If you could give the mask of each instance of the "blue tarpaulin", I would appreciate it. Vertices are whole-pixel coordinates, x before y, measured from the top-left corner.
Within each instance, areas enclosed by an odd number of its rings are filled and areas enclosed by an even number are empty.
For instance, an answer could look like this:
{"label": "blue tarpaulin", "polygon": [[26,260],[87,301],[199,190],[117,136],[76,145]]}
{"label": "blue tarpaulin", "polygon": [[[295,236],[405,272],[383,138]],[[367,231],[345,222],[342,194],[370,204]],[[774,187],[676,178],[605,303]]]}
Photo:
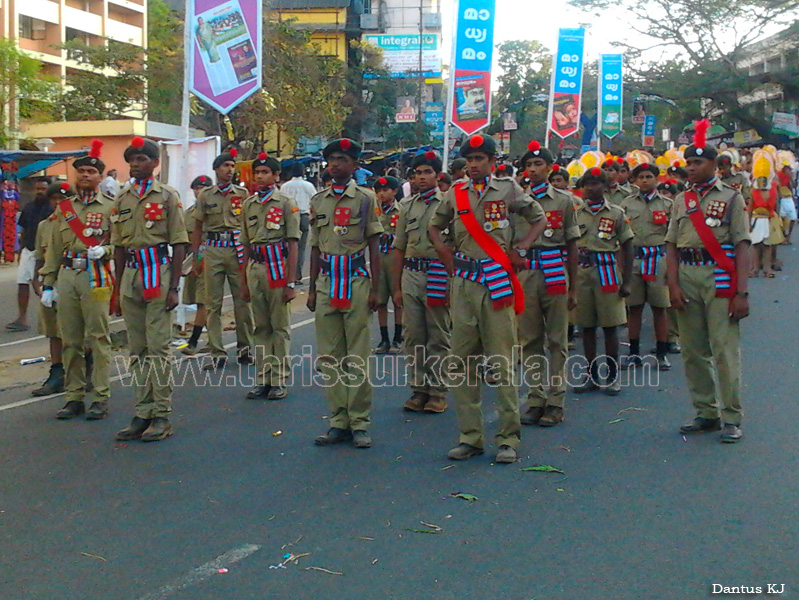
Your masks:
{"label": "blue tarpaulin", "polygon": [[56,163],[64,160],[77,158],[88,154],[86,150],[82,150],[63,152],[44,152],[13,150],[0,150],[0,163],[16,162],[19,169],[17,173],[17,178],[23,178],[47,168]]}

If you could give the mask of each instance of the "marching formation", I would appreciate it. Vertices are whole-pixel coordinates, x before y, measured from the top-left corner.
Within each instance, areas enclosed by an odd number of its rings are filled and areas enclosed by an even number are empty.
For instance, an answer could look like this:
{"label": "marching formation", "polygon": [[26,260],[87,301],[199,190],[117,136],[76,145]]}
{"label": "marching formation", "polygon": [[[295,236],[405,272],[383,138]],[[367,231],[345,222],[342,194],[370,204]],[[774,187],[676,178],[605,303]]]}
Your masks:
{"label": "marching formation", "polygon": [[[43,193],[54,212],[40,225],[35,245],[36,269],[41,282],[42,328],[51,343],[54,364],[62,362],[66,403],[56,417],[102,420],[109,412],[111,351],[109,313],[125,317],[137,400],[130,425],[117,433],[117,440],[157,441],[172,435],[172,315],[184,276],[183,302],[199,305],[197,319],[184,354],[196,355],[207,313],[209,371],[225,368],[228,358],[222,342],[222,307],[226,280],[233,296],[237,362],[255,365],[256,380],[246,399],[282,400],[300,389],[290,390],[291,303],[299,286],[307,232],[310,248],[310,278],[306,307],[315,314],[317,371],[328,382],[329,428],[314,441],[321,446],[350,442],[357,448],[371,448],[372,387],[368,367],[372,313],[378,311],[380,340],[375,353],[405,353],[410,391],[401,407],[410,412],[437,414],[446,411],[451,390],[460,435],[448,458],[461,461],[485,452],[482,393],[495,390],[499,418],[495,439],[497,463],[516,462],[523,426],[555,427],[565,420],[568,351],[578,330],[583,341],[584,379],[573,387],[576,393],[622,394],[622,371],[671,369],[669,355],[681,351],[695,418],[679,429],[684,433],[721,430],[721,442],[740,441],[742,416],[739,323],[749,312],[747,279],[779,269],[775,248],[790,236],[795,213],[790,157],[767,147],[747,157],[705,143],[706,122],[698,122],[693,144],[657,158],[641,150],[619,157],[590,152],[568,164],[559,164],[550,150],[534,140],[516,166],[499,162],[493,138],[476,135],[466,140],[448,171],[436,151],[421,151],[412,159],[406,192],[395,173],[376,177],[367,188],[355,182],[361,148],[349,138],[333,141],[323,151],[329,182],[322,191],[306,190],[298,176],[280,187],[281,162],[262,152],[252,163],[253,187],[236,184],[237,154],[232,148],[214,160],[215,181],[203,175],[192,183],[197,202],[185,213],[177,192],[153,176],[159,165],[159,146],[150,140],[134,137],[124,154],[131,178],[113,198],[100,190],[104,169],[98,142],[87,156],[74,162],[74,183],[51,184]],[[641,352],[642,315],[649,304],[656,343],[653,357]],[[518,372],[523,369],[526,402],[520,410]],[[49,380],[37,394],[56,392],[58,371]],[[629,330],[629,352],[621,356],[621,328]],[[393,308],[394,336],[389,333],[389,302]],[[604,355],[598,356],[598,328],[604,340]]]}

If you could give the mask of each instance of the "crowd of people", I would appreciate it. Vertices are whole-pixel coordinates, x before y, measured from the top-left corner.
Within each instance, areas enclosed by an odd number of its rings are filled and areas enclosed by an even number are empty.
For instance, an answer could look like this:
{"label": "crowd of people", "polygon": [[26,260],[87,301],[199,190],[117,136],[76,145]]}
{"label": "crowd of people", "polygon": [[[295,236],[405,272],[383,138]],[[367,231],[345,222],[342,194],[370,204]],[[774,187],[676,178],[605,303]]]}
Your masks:
{"label": "crowd of people", "polygon": [[[620,370],[671,369],[669,355],[681,352],[696,417],[679,429],[684,434],[721,430],[720,441],[734,444],[742,438],[739,321],[749,314],[747,279],[781,268],[775,248],[789,242],[796,213],[793,156],[766,147],[749,154],[715,148],[704,139],[708,122],[698,122],[693,144],[657,158],[639,149],[620,156],[589,153],[564,165],[536,140],[515,164],[498,160],[494,139],[478,134],[467,139],[446,171],[440,154],[430,149],[412,157],[404,182],[397,168],[357,184],[361,147],[351,139],[338,139],[325,147],[322,190],[307,181],[299,164],[283,174],[279,160],[261,152],[253,162],[249,189],[237,183],[237,151],[231,147],[213,160],[214,177],[203,175],[191,182],[196,201],[185,211],[176,190],[158,181],[159,147],[149,139],[134,138],[124,153],[131,179],[115,191],[105,177],[100,142],[74,164],[73,182],[37,181],[36,200],[23,211],[20,221],[25,256],[19,267],[41,298],[40,331],[51,340],[52,373],[35,395],[65,392],[67,401],[56,417],[100,420],[108,416],[110,348],[109,313],[125,317],[136,403],[131,425],[117,433],[117,440],[159,441],[172,434],[171,340],[172,314],[183,277],[183,304],[197,304],[197,314],[184,355],[211,354],[203,369],[224,370],[229,358],[222,341],[222,308],[226,281],[233,297],[237,362],[255,365],[256,385],[245,394],[248,399],[282,400],[290,394],[291,303],[303,281],[303,262],[309,246],[308,309],[315,313],[317,369],[328,382],[329,429],[314,440],[320,447],[350,441],[358,448],[371,448],[372,387],[366,361],[371,353],[405,353],[410,375],[406,411],[436,414],[448,410],[448,394],[453,396],[460,436],[448,458],[460,461],[484,453],[483,383],[498,394],[497,463],[515,462],[523,426],[555,427],[565,420],[568,354],[579,332],[587,373],[574,392],[622,394]],[[656,345],[650,356],[640,350],[643,312],[650,305]],[[526,402],[521,410],[515,374],[525,370]],[[380,342],[371,347],[371,313],[378,312]],[[622,327],[628,330],[629,352],[620,357]],[[597,329],[602,328],[605,355],[598,357]],[[209,343],[201,350],[200,336],[207,327]],[[394,330],[389,332],[389,304],[393,308]]]}

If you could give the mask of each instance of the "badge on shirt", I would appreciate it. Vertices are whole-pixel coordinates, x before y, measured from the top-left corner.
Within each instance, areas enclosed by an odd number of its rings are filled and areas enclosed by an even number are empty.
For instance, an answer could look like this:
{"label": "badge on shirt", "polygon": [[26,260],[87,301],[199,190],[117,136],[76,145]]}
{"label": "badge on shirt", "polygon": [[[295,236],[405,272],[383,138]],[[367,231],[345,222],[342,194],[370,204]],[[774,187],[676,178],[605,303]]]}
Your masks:
{"label": "badge on shirt", "polygon": [[654,210],[652,213],[652,223],[656,225],[666,225],[668,220],[668,215],[667,211],[658,210]]}
{"label": "badge on shirt", "polygon": [[396,228],[398,222],[399,214],[395,214],[390,216],[390,227],[395,228]]}
{"label": "badge on shirt", "polygon": [[545,211],[545,215],[547,220],[546,228],[543,233],[544,237],[549,238],[553,237],[555,229],[563,229],[563,211],[559,210],[555,211]]}
{"label": "badge on shirt", "polygon": [[86,237],[91,237],[95,235],[99,236],[103,234],[103,228],[102,230],[104,215],[101,213],[88,212],[85,217],[85,228],[82,233]]}
{"label": "badge on shirt", "polygon": [[708,205],[706,211],[706,224],[710,227],[717,227],[721,225],[723,217],[727,208],[727,203],[719,200],[713,200]]}
{"label": "badge on shirt", "polygon": [[598,226],[598,237],[602,239],[611,239],[615,228],[615,220],[606,217],[602,217],[599,221]]}
{"label": "badge on shirt", "polygon": [[268,229],[275,230],[280,229],[280,225],[283,214],[283,209],[279,207],[275,206],[270,206],[265,217],[265,224]]}
{"label": "badge on shirt", "polygon": [[504,229],[509,226],[509,222],[507,218],[507,209],[504,200],[499,200],[495,201],[487,201],[484,205],[484,230],[488,232],[498,229]]}
{"label": "badge on shirt", "polygon": [[351,209],[347,207],[336,207],[333,220],[334,224],[333,231],[339,235],[346,235],[348,232],[348,226],[350,223],[351,213]]}
{"label": "badge on shirt", "polygon": [[230,206],[231,212],[235,215],[240,215],[242,210],[242,198],[239,196],[233,196],[230,200]]}
{"label": "badge on shirt", "polygon": [[144,218],[145,216],[145,227],[149,229],[153,227],[156,221],[160,221],[164,219],[164,207],[163,203],[147,202],[145,205]]}

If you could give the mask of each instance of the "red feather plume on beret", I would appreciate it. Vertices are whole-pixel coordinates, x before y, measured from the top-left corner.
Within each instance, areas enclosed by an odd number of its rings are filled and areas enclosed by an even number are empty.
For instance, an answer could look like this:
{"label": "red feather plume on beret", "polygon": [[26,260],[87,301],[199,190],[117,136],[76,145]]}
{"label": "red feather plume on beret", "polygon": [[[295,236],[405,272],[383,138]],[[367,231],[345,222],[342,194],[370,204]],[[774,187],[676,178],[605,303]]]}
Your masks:
{"label": "red feather plume on beret", "polygon": [[100,156],[101,149],[105,143],[103,141],[96,139],[91,141],[91,146],[89,152],[89,156],[92,158],[99,158]]}
{"label": "red feather plume on beret", "polygon": [[471,138],[469,143],[470,147],[474,148],[478,148],[484,144],[484,139],[482,135],[476,135]]}
{"label": "red feather plume on beret", "polygon": [[642,163],[640,166],[642,169],[647,170],[651,167],[650,166],[648,163]]}
{"label": "red feather plume on beret", "polygon": [[624,163],[624,159],[620,158],[622,157],[617,157],[616,159],[616,163],[620,165],[623,165]]}
{"label": "red feather plume on beret", "polygon": [[65,182],[63,182],[60,186],[62,193],[66,193],[69,189],[70,188],[69,183]]}
{"label": "red feather plume on beret", "polygon": [[266,152],[262,152],[258,154],[258,159],[259,161],[263,161],[267,159],[267,154]]}
{"label": "red feather plume on beret", "polygon": [[675,160],[672,164],[672,167],[675,168],[679,168],[680,166],[680,165],[679,161]]}
{"label": "red feather plume on beret", "polygon": [[439,173],[438,178],[440,180],[444,180],[446,176],[446,173]]}
{"label": "red feather plume on beret", "polygon": [[504,172],[507,171],[507,166],[503,164],[496,169],[500,172]]}
{"label": "red feather plume on beret", "polygon": [[614,160],[612,159],[607,159],[604,163],[603,167],[604,166],[609,167],[613,165],[614,164]]}
{"label": "red feather plume on beret", "polygon": [[532,152],[538,151],[541,147],[539,142],[536,140],[532,140],[528,145],[528,150]]}
{"label": "red feather plume on beret", "polygon": [[707,142],[707,133],[710,126],[710,123],[708,119],[704,119],[695,122],[695,130],[693,142],[695,147],[705,149]]}
{"label": "red feather plume on beret", "polygon": [[555,163],[552,167],[552,172],[556,173],[560,171],[560,165],[556,164]]}
{"label": "red feather plume on beret", "polygon": [[383,186],[387,185],[388,181],[387,180],[385,177],[381,177],[380,179],[379,177],[378,183],[382,186]]}
{"label": "red feather plume on beret", "polygon": [[135,148],[136,149],[140,149],[144,147],[145,143],[144,139],[139,136],[137,136],[131,139],[131,147]]}
{"label": "red feather plume on beret", "polygon": [[345,138],[344,138],[340,140],[339,144],[342,149],[346,151],[347,150],[351,147],[352,143],[349,139]]}
{"label": "red feather plume on beret", "polygon": [[590,174],[593,176],[601,176],[602,172],[601,168],[595,167],[591,169]]}
{"label": "red feather plume on beret", "polygon": [[238,150],[234,148],[232,149],[230,149],[228,153],[231,157],[235,159],[238,155]]}
{"label": "red feather plume on beret", "polygon": [[430,160],[434,160],[436,158],[436,154],[434,151],[430,150],[426,151],[424,155],[426,159]]}

